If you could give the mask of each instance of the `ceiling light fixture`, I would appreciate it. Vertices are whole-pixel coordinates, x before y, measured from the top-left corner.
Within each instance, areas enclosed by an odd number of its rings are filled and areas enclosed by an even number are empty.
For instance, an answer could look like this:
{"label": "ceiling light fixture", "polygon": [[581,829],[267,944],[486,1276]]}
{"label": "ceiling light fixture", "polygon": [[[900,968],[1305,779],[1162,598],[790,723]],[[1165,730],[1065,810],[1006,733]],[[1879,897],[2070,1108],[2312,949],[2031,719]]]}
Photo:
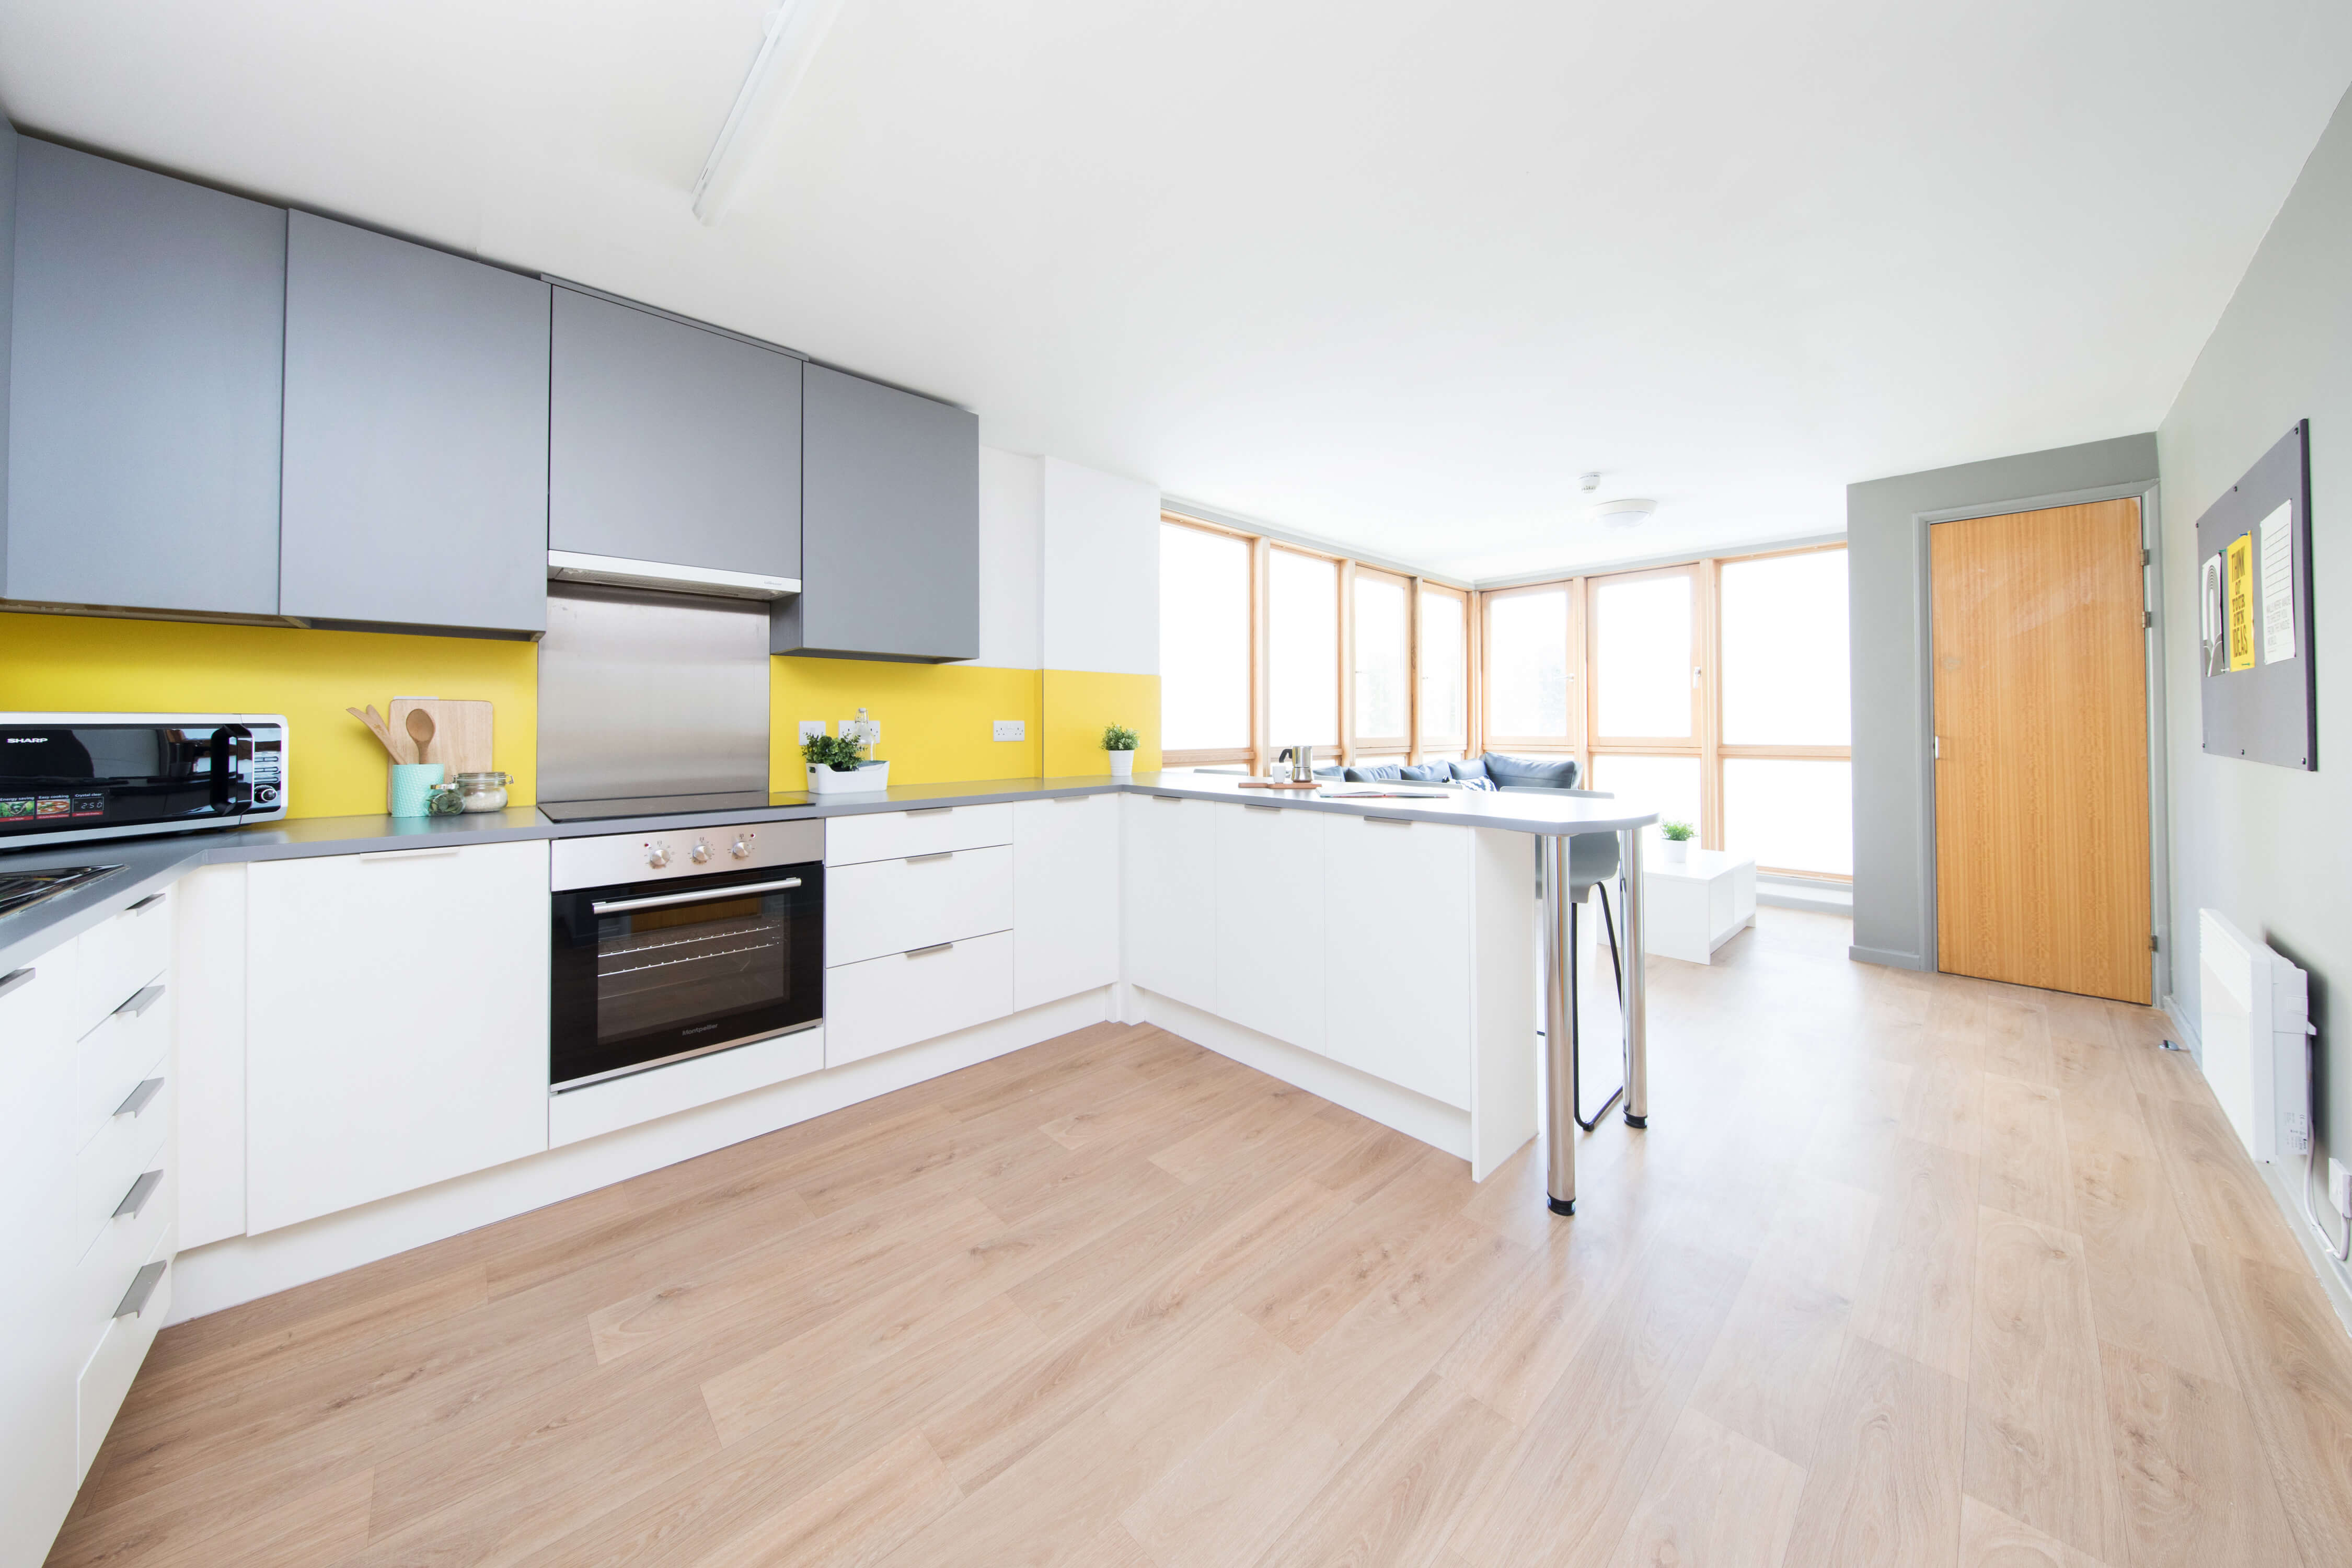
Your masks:
{"label": "ceiling light fixture", "polygon": [[1630,528],[1641,525],[1656,510],[1657,502],[1650,499],[1622,499],[1599,503],[1588,509],[1587,519],[1611,528]]}
{"label": "ceiling light fixture", "polygon": [[777,0],[766,18],[761,45],[691,191],[691,208],[704,225],[716,224],[740,177],[745,157],[730,158],[757,107],[765,123],[772,123],[782,114],[842,7],[844,0]]}
{"label": "ceiling light fixture", "polygon": [[1599,487],[1601,477],[1599,471],[1588,471],[1581,475],[1580,480],[1580,489],[1587,493],[1596,490]]}

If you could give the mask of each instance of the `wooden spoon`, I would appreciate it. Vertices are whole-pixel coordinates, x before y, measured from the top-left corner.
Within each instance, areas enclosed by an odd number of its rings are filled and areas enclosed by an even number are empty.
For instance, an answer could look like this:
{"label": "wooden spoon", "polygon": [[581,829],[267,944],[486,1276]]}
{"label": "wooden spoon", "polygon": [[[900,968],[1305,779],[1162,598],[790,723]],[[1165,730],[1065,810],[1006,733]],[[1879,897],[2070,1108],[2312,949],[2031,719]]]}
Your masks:
{"label": "wooden spoon", "polygon": [[347,708],[347,712],[362,722],[383,747],[393,761],[396,763],[402,761],[393,738],[382,717],[377,714],[371,703],[365,712],[356,708]]}
{"label": "wooden spoon", "polygon": [[435,736],[436,723],[431,714],[421,709],[411,709],[406,715],[405,727],[408,734],[416,746],[416,760],[420,764],[427,761],[427,749]]}

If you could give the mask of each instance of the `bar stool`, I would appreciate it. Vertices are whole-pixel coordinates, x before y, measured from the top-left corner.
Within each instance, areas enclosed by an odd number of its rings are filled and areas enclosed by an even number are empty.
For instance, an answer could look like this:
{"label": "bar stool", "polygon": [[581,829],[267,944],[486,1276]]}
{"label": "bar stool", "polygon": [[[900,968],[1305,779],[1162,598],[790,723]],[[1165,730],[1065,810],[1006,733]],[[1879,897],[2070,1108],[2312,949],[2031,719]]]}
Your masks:
{"label": "bar stool", "polygon": [[[1622,953],[1610,904],[1610,886],[1617,883],[1619,900],[1623,899],[1620,844],[1616,834],[1581,834],[1570,838],[1568,935],[1563,949],[1567,967],[1568,1026],[1568,1069],[1573,1089],[1570,1098],[1570,1113],[1580,1129],[1589,1132],[1625,1093],[1631,1060],[1624,1059],[1619,1085],[1588,1120],[1580,1111],[1580,1030],[1577,1024],[1578,969],[1578,914],[1590,895],[1598,888],[1621,1013],[1625,1003]],[[1595,798],[1614,798],[1613,792],[1576,790],[1560,792]],[[1646,1120],[1627,1112],[1628,1125],[1643,1127]],[[1621,1059],[1630,1049],[1621,1030]],[[1538,847],[1539,875],[1544,862]]]}

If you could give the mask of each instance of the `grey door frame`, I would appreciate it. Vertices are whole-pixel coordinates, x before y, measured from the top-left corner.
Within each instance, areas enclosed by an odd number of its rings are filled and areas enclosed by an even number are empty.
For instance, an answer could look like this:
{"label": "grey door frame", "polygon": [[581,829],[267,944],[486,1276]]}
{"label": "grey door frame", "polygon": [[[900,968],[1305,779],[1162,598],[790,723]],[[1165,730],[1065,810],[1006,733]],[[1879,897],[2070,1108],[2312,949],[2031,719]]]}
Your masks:
{"label": "grey door frame", "polygon": [[1918,798],[1922,947],[1927,972],[1940,973],[1934,743],[1937,730],[1934,701],[1932,563],[1928,531],[1935,524],[2122,499],[2140,501],[2146,686],[2151,926],[2157,943],[2150,956],[2151,1004],[2161,1008],[2169,995],[2173,942],[2169,918],[2168,805],[2164,759],[2167,755],[2166,707],[2161,637],[2163,611],[2159,481],[2140,481],[1914,513],[1917,642],[1915,651],[1926,732],[1914,739],[1927,760]]}

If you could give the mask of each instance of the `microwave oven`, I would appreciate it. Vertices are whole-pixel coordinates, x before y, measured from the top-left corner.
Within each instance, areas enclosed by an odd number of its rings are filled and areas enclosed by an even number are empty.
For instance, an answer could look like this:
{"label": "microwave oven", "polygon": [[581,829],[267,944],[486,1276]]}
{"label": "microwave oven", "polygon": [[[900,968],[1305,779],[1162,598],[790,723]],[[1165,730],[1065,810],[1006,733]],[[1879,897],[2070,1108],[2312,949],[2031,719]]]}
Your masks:
{"label": "microwave oven", "polygon": [[38,845],[229,826],[283,818],[287,810],[287,722],[282,715],[206,713],[42,712],[0,711],[0,851]]}

